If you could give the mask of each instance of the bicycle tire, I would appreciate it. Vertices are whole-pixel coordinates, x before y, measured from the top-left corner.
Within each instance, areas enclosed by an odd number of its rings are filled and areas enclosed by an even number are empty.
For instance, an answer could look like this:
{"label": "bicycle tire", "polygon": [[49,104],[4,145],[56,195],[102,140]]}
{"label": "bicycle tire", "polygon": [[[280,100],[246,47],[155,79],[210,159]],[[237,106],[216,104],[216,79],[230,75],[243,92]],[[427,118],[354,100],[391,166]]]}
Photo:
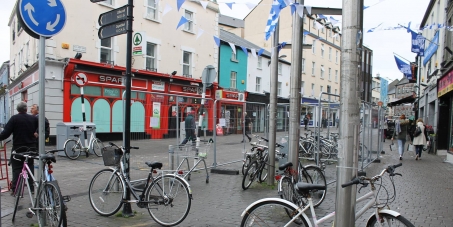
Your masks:
{"label": "bicycle tire", "polygon": [[[92,207],[96,212],[102,216],[110,216],[114,214],[121,208],[123,196],[125,195],[125,186],[119,175],[111,169],[104,169],[95,174],[91,181],[89,188],[89,200]],[[115,190],[110,190],[113,188]]]}
{"label": "bicycle tire", "polygon": [[60,191],[59,187],[57,183],[53,181],[49,181],[44,183],[44,185],[38,193],[37,200],[37,204],[35,204],[35,207],[40,209],[36,213],[39,219],[37,220],[44,219],[47,226],[55,227],[59,227],[62,222],[62,215],[64,211],[64,205],[63,198]]}
{"label": "bicycle tire", "polygon": [[244,175],[246,173],[247,169],[251,162],[251,157],[248,155],[247,155],[243,164],[242,169],[242,174]]}
{"label": "bicycle tire", "polygon": [[275,200],[267,200],[259,202],[246,211],[241,221],[241,227],[260,226],[284,226],[288,224],[289,227],[298,226],[307,227],[309,226],[307,220],[301,216],[297,218],[295,223],[288,223],[291,219],[292,214],[297,214],[297,207],[288,205],[288,204],[281,201]]}
{"label": "bicycle tire", "polygon": [[95,138],[91,143],[90,147],[92,148],[94,154],[98,157],[102,157],[102,150],[104,147],[104,146],[101,140],[97,138]]}
{"label": "bicycle tire", "polygon": [[[411,222],[402,216],[401,215],[397,216],[394,216],[390,214],[386,213],[381,213],[379,214],[382,219],[382,221],[387,223],[391,222],[391,224],[384,226],[398,226],[415,227]],[[369,219],[367,223],[367,227],[371,227],[378,226],[380,225],[377,225],[377,220],[375,215],[372,215]],[[396,223],[400,223],[400,225],[394,224]]]}
{"label": "bicycle tire", "polygon": [[73,139],[69,139],[65,142],[64,146],[64,150],[67,157],[72,160],[76,160],[80,155],[82,148],[78,142],[78,141]]}
{"label": "bicycle tire", "polygon": [[[314,184],[320,184],[326,186],[326,190],[317,190],[313,192],[312,193],[313,207],[318,207],[324,200],[326,196],[327,188],[327,184],[326,179],[324,174],[320,168],[316,166],[305,166],[303,171],[302,172],[302,178],[301,178],[303,182]],[[308,200],[303,201],[307,204],[308,204]]]}
{"label": "bicycle tire", "polygon": [[18,179],[18,184],[16,184],[15,193],[16,194],[14,194],[16,198],[15,199],[14,211],[13,212],[12,221],[14,224],[15,218],[15,217],[17,210],[20,198],[21,197],[23,192],[24,179],[21,174]]}
{"label": "bicycle tire", "polygon": [[257,172],[257,165],[258,165],[256,161],[253,161],[249,166],[247,169],[246,174],[243,176],[242,185],[243,190],[247,190],[253,182],[256,176]]}
{"label": "bicycle tire", "polygon": [[267,152],[264,154],[263,161],[260,162],[259,173],[259,181],[260,183],[265,181],[267,179],[268,175],[268,166],[269,156]]}
{"label": "bicycle tire", "polygon": [[62,216],[62,221],[60,226],[63,227],[67,227],[67,217],[65,209],[63,209],[63,212],[61,218]]}
{"label": "bicycle tire", "polygon": [[[185,181],[174,175],[165,175],[155,178],[153,183],[148,186],[145,195],[145,200],[149,202],[147,208],[151,217],[159,224],[163,226],[174,226],[180,224],[187,216],[190,210],[191,204],[191,197],[189,188]],[[166,196],[164,198],[160,195]],[[174,219],[176,220],[169,220]]]}

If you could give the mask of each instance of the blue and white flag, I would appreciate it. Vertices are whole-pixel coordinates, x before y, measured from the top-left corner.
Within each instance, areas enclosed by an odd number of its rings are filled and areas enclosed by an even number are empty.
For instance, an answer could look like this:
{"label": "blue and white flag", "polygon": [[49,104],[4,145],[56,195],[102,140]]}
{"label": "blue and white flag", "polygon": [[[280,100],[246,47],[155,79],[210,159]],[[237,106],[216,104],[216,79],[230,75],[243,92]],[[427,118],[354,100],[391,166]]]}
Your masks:
{"label": "blue and white flag", "polygon": [[329,21],[333,24],[331,25],[335,25],[339,23],[339,20],[336,20],[334,17],[330,16]]}
{"label": "blue and white flag", "polygon": [[437,31],[434,36],[434,37],[426,49],[424,53],[423,63],[424,67],[430,59],[436,52],[438,48],[439,38],[439,31]]}
{"label": "blue and white flag", "polygon": [[411,50],[413,53],[417,53],[418,56],[424,56],[425,42],[426,39],[421,34],[417,34],[416,32],[411,31],[412,39],[411,38],[412,45]]}
{"label": "blue and white flag", "polygon": [[287,6],[284,0],[273,0],[272,6],[270,12],[266,27],[265,32],[265,40],[268,40],[273,32],[275,31],[276,24],[278,23],[280,11]]}
{"label": "blue and white flag", "polygon": [[397,66],[400,72],[401,72],[405,75],[408,80],[412,80],[412,74],[410,66],[411,65],[407,63],[402,60],[396,56],[394,55]]}

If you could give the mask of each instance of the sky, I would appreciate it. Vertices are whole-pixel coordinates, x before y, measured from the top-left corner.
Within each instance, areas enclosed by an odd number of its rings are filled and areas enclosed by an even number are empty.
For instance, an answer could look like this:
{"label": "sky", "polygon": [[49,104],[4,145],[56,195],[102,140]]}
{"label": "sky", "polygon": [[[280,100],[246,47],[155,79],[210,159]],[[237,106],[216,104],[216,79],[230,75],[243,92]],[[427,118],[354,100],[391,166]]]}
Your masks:
{"label": "sky", "polygon": [[[406,59],[414,62],[415,54],[410,51],[411,39],[410,34],[403,30],[366,32],[370,28],[375,27],[383,22],[386,25],[395,25],[402,24],[406,25],[411,21],[414,26],[421,23],[429,2],[429,0],[364,0],[364,6],[371,6],[364,11],[364,44],[373,50],[373,76],[379,73],[381,77],[387,78],[391,81],[395,79],[401,79],[403,75],[398,69],[392,53],[396,53]],[[10,52],[9,53],[10,34],[8,24],[11,13],[16,0],[1,0],[2,4],[0,8],[0,63],[9,60]],[[251,3],[258,4],[260,0],[218,0],[221,13],[225,15],[243,19],[250,11],[246,5],[241,3]],[[342,0],[304,0],[306,6],[341,8],[342,4]],[[232,11],[224,2],[234,2]],[[268,15],[263,15],[263,20],[267,20]],[[341,19],[341,16],[334,16],[335,19]],[[263,26],[263,33],[265,28]]]}

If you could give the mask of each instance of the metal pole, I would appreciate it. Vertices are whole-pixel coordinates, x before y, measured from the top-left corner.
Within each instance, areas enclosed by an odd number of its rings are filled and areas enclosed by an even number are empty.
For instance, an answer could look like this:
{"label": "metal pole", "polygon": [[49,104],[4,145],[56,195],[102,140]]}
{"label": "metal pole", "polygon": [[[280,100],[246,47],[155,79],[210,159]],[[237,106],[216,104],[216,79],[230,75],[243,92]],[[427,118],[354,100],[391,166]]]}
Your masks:
{"label": "metal pole", "polygon": [[279,28],[279,21],[276,25],[271,46],[272,50],[271,63],[270,78],[270,82],[269,116],[269,136],[268,138],[269,142],[268,146],[269,150],[269,162],[270,164],[268,170],[268,176],[267,181],[268,185],[274,185],[275,165],[275,154],[276,132],[276,125],[277,117],[276,119],[277,109],[277,100],[278,78],[278,58],[279,52],[278,54]]}
{"label": "metal pole", "polygon": [[355,185],[342,189],[341,184],[348,182],[357,176],[357,152],[359,144],[359,140],[360,122],[359,118],[360,114],[359,108],[360,100],[356,97],[360,97],[360,93],[358,81],[360,65],[359,56],[361,53],[358,48],[361,41],[361,36],[359,36],[360,26],[360,17],[363,11],[359,4],[362,0],[343,0],[342,9],[342,24],[341,67],[341,76],[340,115],[340,122],[341,126],[339,146],[336,193],[336,206],[335,227],[346,227],[355,226],[355,211],[356,189]]}
{"label": "metal pole", "polygon": [[[420,67],[421,63],[421,57],[417,56],[417,57],[419,61],[418,73],[417,77],[418,91],[417,97],[418,97],[417,105],[418,111],[417,118],[420,118],[420,108],[419,103],[420,105],[420,100],[421,80],[420,82],[421,76],[420,71],[421,71]],[[416,118],[415,120],[417,120]]]}
{"label": "metal pole", "polygon": [[[44,155],[45,153],[45,95],[45,69],[46,65],[45,60],[45,53],[46,38],[40,35],[39,44],[39,63],[38,61],[39,67],[39,110],[40,114],[38,116],[39,127],[38,129],[39,139],[38,150],[40,154]],[[41,179],[45,177],[42,175],[44,168],[44,163],[40,161],[39,162],[38,176],[37,179]],[[42,215],[39,215],[39,220],[40,226],[45,226],[45,220]],[[37,211],[40,212],[42,211]]]}
{"label": "metal pole", "polygon": [[[123,145],[125,149],[125,174],[128,179],[130,179],[129,173],[130,171],[130,119],[131,113],[130,109],[131,103],[131,81],[132,55],[132,47],[133,9],[133,0],[128,0],[129,7],[127,7],[128,13],[128,17],[127,21],[128,25],[126,47],[127,45],[126,54],[126,81],[125,86],[126,90],[125,99],[124,128],[124,141]],[[126,202],[123,207],[123,211],[122,213],[123,217],[129,217],[134,216],[130,203]],[[129,201],[131,198],[131,193],[130,188],[127,187],[125,201]]]}
{"label": "metal pole", "polygon": [[87,149],[86,152],[86,157],[88,157],[89,156],[88,151],[89,153],[88,148],[87,136],[86,119],[85,106],[84,99],[84,90],[83,86],[80,87],[81,97],[81,102],[82,108],[81,106],[82,114],[83,129],[84,137],[84,150]]}

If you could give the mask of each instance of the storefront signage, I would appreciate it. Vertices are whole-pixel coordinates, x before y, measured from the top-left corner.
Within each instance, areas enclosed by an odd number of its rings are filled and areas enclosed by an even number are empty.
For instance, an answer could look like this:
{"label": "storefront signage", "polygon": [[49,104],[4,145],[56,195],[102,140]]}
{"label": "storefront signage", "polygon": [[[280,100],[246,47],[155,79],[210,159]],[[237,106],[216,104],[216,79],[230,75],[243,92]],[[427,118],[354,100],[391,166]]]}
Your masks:
{"label": "storefront signage", "polygon": [[440,97],[453,90],[453,71],[450,71],[450,72],[438,81],[438,97]]}
{"label": "storefront signage", "polygon": [[99,82],[106,83],[118,84],[122,84],[123,78],[119,77],[111,76],[101,76],[103,75],[99,76]]}
{"label": "storefront signage", "polygon": [[133,37],[133,44],[132,48],[133,48],[132,54],[135,56],[140,56],[144,54],[144,50],[146,50],[146,41],[142,39],[146,38],[146,33],[141,31],[138,32],[134,32]]}
{"label": "storefront signage", "polygon": [[231,99],[238,99],[238,94],[236,93],[226,93],[225,97]]}
{"label": "storefront signage", "polygon": [[152,88],[153,91],[165,91],[165,82],[153,81]]}
{"label": "storefront signage", "polygon": [[428,96],[428,103],[430,103],[436,100],[437,98],[437,89],[433,89],[429,91]]}
{"label": "storefront signage", "polygon": [[81,53],[86,53],[86,48],[85,46],[73,45],[73,51]]}
{"label": "storefront signage", "polygon": [[183,92],[192,93],[201,94],[202,92],[202,88],[192,87],[186,86],[182,86],[182,90]]}

